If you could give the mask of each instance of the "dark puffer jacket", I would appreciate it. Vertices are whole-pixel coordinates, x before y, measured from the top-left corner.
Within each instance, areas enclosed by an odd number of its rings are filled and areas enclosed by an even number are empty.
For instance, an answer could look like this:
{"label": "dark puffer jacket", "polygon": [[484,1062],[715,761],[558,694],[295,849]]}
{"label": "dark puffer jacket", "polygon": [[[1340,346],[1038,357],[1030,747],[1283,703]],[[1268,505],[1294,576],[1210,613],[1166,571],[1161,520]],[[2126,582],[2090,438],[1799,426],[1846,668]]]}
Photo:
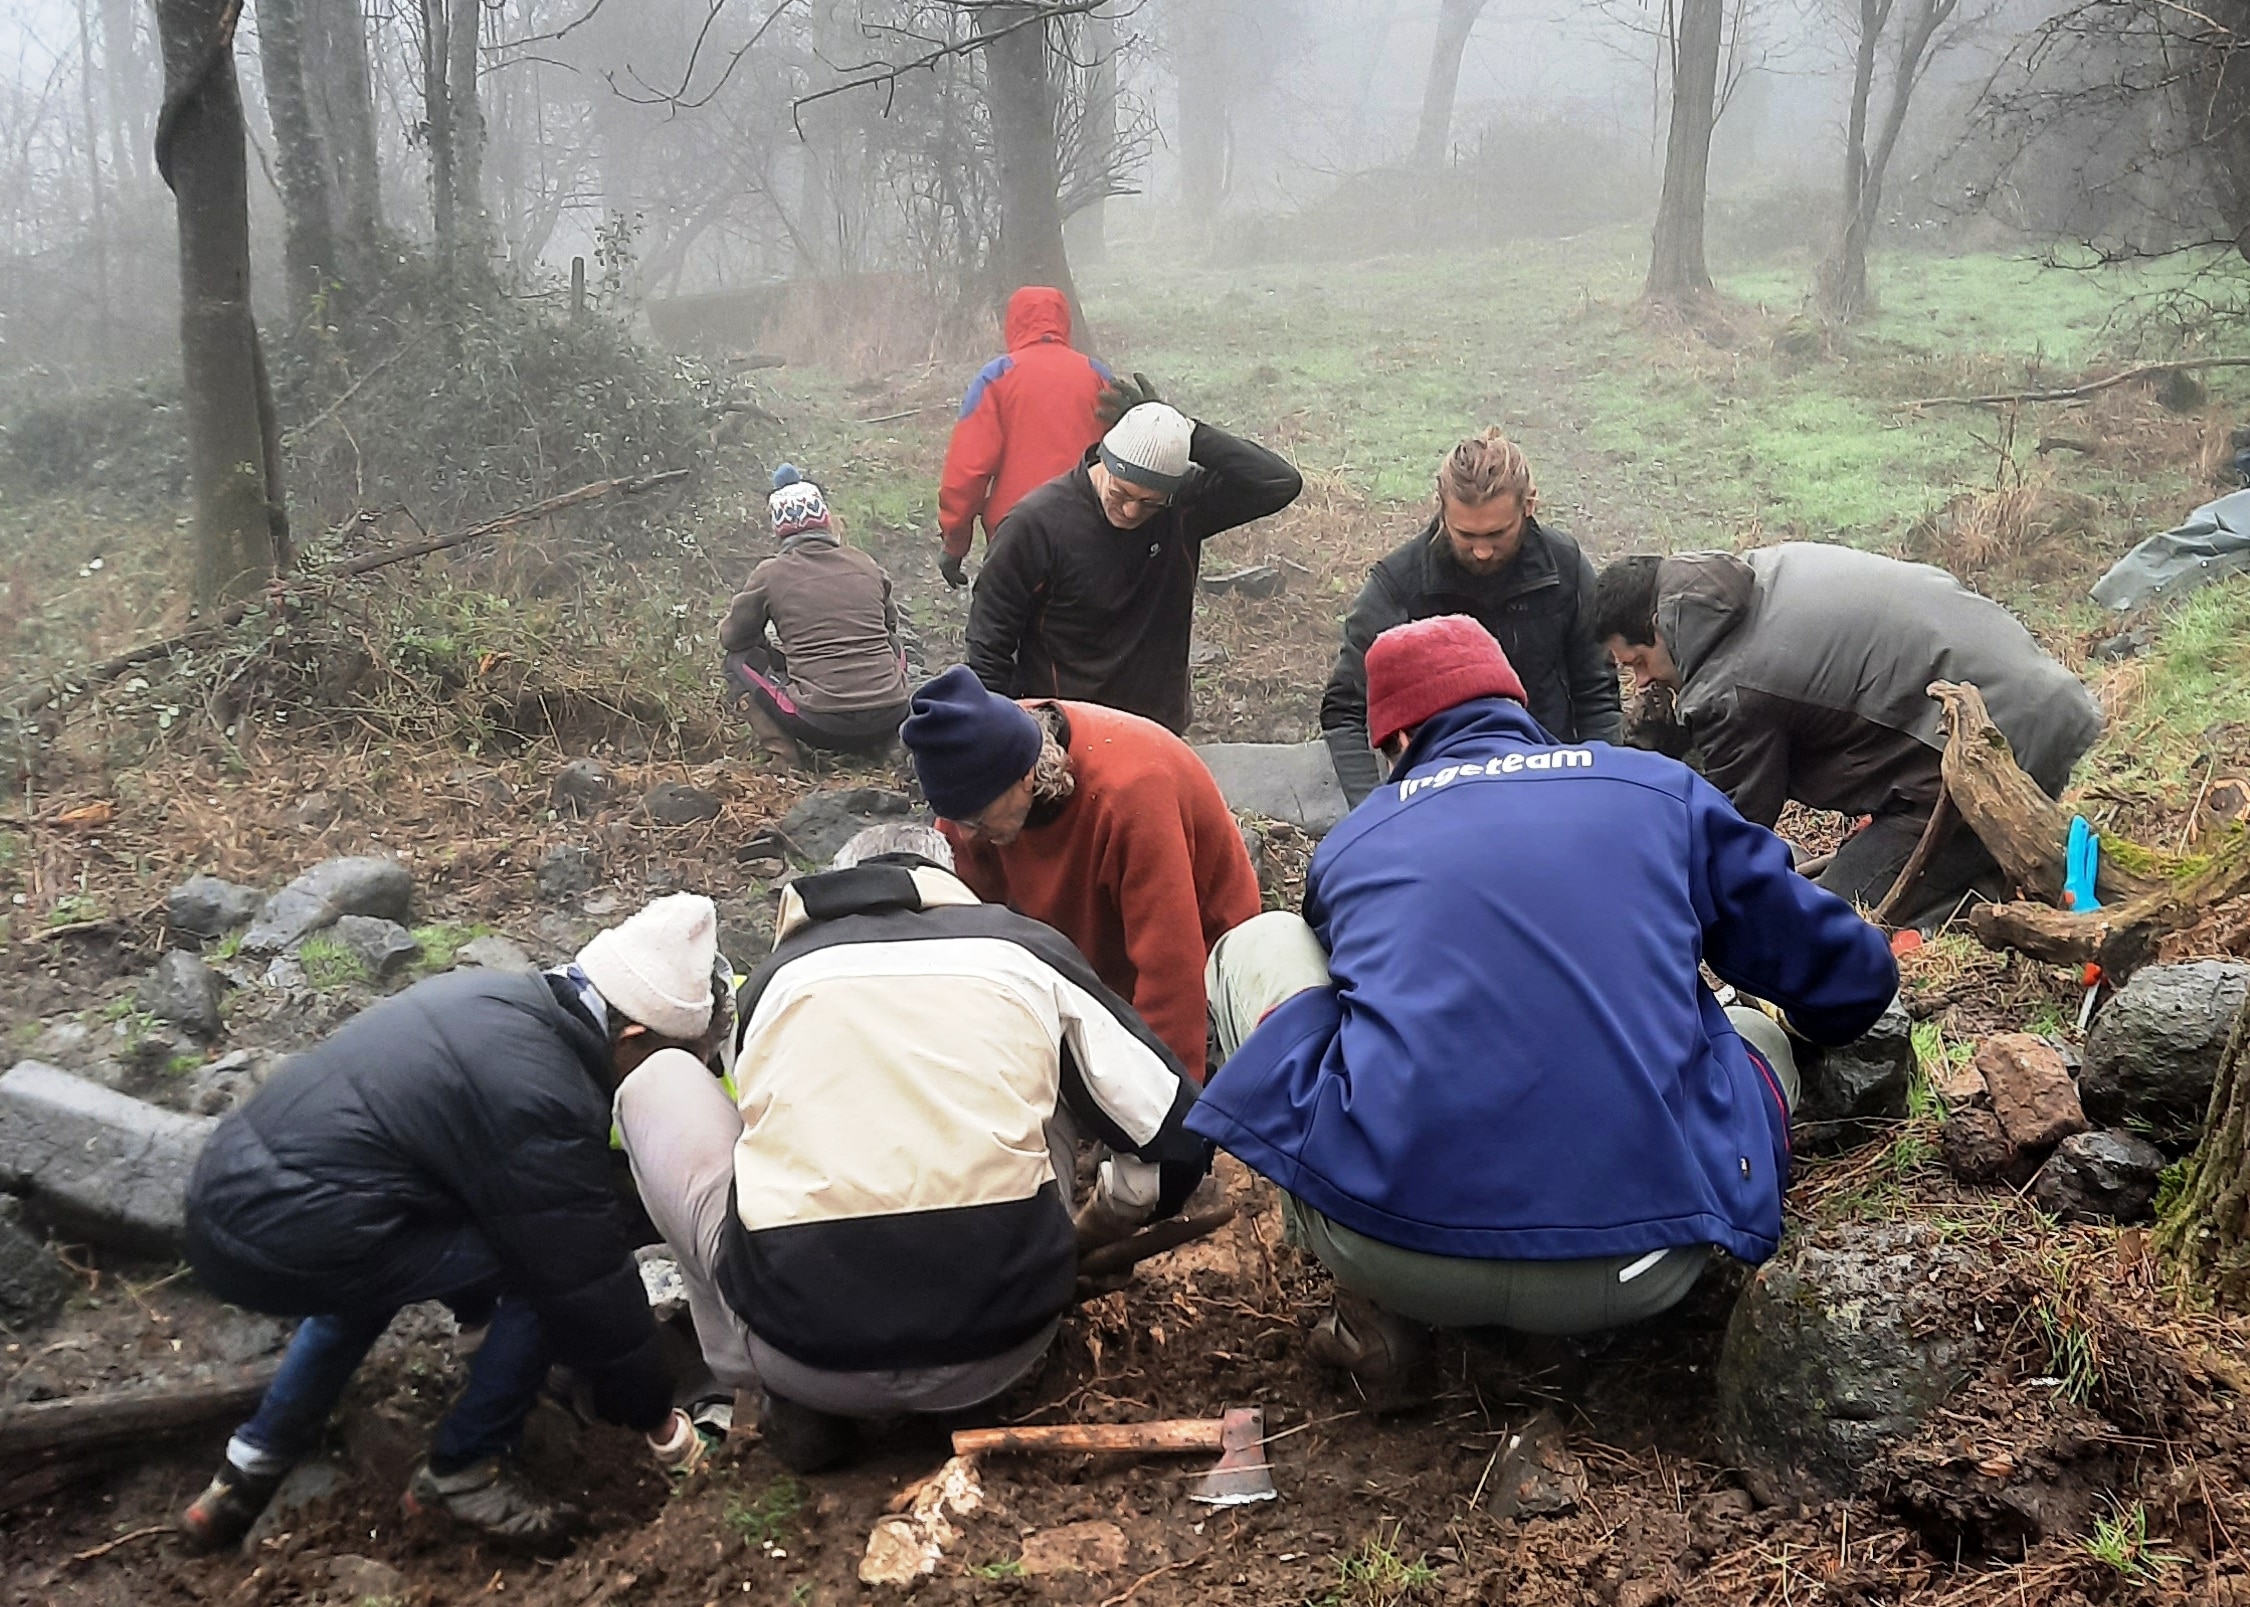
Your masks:
{"label": "dark puffer jacket", "polygon": [[1203,543],[1214,535],[1278,512],[1298,496],[1303,481],[1291,464],[1264,448],[1197,421],[1191,439],[1192,479],[1168,508],[1129,532],[1109,524],[1084,463],[1027,495],[1000,526],[976,582],[966,634],[965,661],[989,690],[1009,697],[1066,699],[1101,704],[1156,721],[1178,734],[1191,722],[1189,642]]}
{"label": "dark puffer jacket", "polygon": [[1750,820],[1770,827],[1787,799],[1852,815],[1928,811],[1938,795],[1943,737],[1938,706],[1925,689],[1935,680],[1975,683],[2023,769],[2051,795],[2059,795],[2073,766],[2102,731],[2100,710],[2077,676],[2045,653],[2008,610],[1968,590],[1946,571],[1823,543],[1786,543],[1746,554],[1688,553],[1666,559],[1657,572],[1656,629],[1680,676],[1676,714],[1704,755],[1704,772]]}
{"label": "dark puffer jacket", "polygon": [[1528,711],[1559,742],[1618,741],[1622,708],[1616,669],[1592,633],[1594,570],[1572,537],[1528,518],[1518,556],[1494,576],[1474,576],[1457,562],[1435,515],[1423,531],[1376,563],[1344,623],[1343,641],[1321,704],[1321,725],[1349,801],[1357,805],[1382,778],[1368,742],[1365,652],[1381,632],[1411,621],[1449,614],[1472,616],[1499,642],[1525,687]]}
{"label": "dark puffer jacket", "polygon": [[609,1170],[608,1047],[590,1019],[564,1004],[546,977],[474,971],[437,976],[371,1008],[285,1067],[245,1105],[224,1119],[201,1154],[188,1191],[188,1251],[199,1280],[227,1301],[281,1315],[384,1310],[466,1228],[486,1239],[503,1267],[503,1289],[536,1307],[558,1358],[588,1378],[603,1416],[645,1430],[657,1426],[670,1404],[670,1382]]}

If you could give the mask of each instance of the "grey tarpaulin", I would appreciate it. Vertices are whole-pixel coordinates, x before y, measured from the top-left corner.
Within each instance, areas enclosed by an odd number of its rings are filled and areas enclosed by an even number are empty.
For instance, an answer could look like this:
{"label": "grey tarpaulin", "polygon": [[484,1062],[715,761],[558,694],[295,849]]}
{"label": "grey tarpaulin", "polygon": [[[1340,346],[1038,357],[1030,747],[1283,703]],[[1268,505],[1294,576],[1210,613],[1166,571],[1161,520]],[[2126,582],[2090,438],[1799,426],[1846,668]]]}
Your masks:
{"label": "grey tarpaulin", "polygon": [[2093,599],[2111,609],[2122,613],[2153,601],[2169,601],[2198,588],[2250,568],[2250,488],[2197,508],[2179,527],[2142,541],[2110,568],[2092,588]]}

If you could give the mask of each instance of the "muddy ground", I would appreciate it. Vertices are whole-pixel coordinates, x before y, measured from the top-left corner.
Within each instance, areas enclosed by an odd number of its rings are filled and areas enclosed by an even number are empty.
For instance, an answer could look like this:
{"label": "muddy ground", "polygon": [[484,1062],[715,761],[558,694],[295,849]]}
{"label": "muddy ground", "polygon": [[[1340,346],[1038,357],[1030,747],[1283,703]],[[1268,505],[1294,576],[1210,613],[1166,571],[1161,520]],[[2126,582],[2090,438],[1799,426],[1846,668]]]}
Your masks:
{"label": "muddy ground", "polygon": [[[1972,1379],[1848,1501],[1803,1501],[1734,1472],[1717,1447],[1715,1379],[1725,1321],[1748,1273],[1724,1267],[1665,1319],[1592,1345],[1448,1335],[1435,1399],[1382,1418],[1305,1359],[1302,1338],[1327,1305],[1326,1276],[1283,1245],[1271,1187],[1225,1162],[1240,1216],[1218,1239],[1148,1265],[1135,1285],[1077,1308],[1040,1373],[995,1409],[1007,1422],[1199,1416],[1262,1404],[1280,1500],[1220,1514],[1187,1501],[1188,1463],[996,1458],[982,1470],[985,1503],[915,1599],[935,1602],[1212,1603],[1926,1603],[2170,1601],[2250,1604],[2241,1331],[2178,1304],[2135,1231],[2054,1226],[2013,1196],[1962,1192],[1937,1165],[1926,1118],[1850,1153],[1804,1163],[1791,1199],[1794,1235],[1847,1235],[1878,1221],[1913,1218],[1975,1245],[1973,1272],[1947,1287],[1950,1332],[1974,1342]],[[484,751],[263,734],[109,779],[98,749],[63,747],[32,802],[24,883],[40,909],[75,896],[96,912],[0,951],[0,1028],[15,1053],[69,1020],[123,1041],[139,1030],[122,1002],[164,945],[162,891],[197,868],[270,886],[327,854],[377,850],[403,856],[417,874],[417,921],[503,934],[546,962],[651,893],[684,886],[718,898],[730,953],[755,956],[785,864],[764,833],[814,785],[907,785],[900,771],[856,765],[789,777],[727,745],[686,751],[614,729]],[[593,1530],[562,1560],[528,1560],[401,1522],[397,1496],[458,1371],[443,1315],[429,1309],[404,1319],[357,1381],[315,1481],[240,1555],[187,1558],[164,1527],[214,1467],[225,1429],[146,1449],[109,1473],[0,1513],[0,1599],[8,1603],[529,1603],[544,1607],[674,1607],[889,1599],[856,1577],[869,1533],[895,1495],[939,1466],[946,1446],[926,1428],[892,1426],[849,1472],[795,1480],[745,1431],[682,1490],[668,1490],[635,1440],[541,1407],[526,1450],[534,1476],[588,1508]],[[1199,736],[1288,740],[1310,736],[1338,617],[1365,566],[1414,522],[1315,486],[1297,510],[1231,544],[1228,561],[1276,561],[1291,577],[1280,598],[1206,597],[1199,629]],[[230,1367],[271,1351],[283,1329],[209,1304],[178,1268],[61,1246],[79,1288],[61,1325],[0,1349],[0,1405],[73,1394],[139,1376]],[[1963,956],[1957,946],[1908,958],[1908,1005],[1957,1042],[2075,1004],[2071,978],[2013,957]],[[224,1049],[300,1047],[373,996],[355,984],[285,996],[247,984],[232,994]],[[1501,1446],[1544,1411],[1584,1481],[1568,1510],[1503,1518],[1493,1508]],[[866,540],[900,575],[932,667],[952,660],[965,607],[929,576],[928,542],[874,531]],[[564,760],[590,751],[610,765],[617,801],[590,820],[553,809],[547,786]],[[632,805],[665,780],[708,788],[721,812],[692,827],[653,826]],[[534,867],[558,843],[592,851],[596,884],[558,899],[537,890]],[[178,1103],[196,1068],[143,1056],[128,1085]],[[2121,1567],[2088,1544],[2132,1512],[2143,1524]],[[2056,1353],[2064,1339],[2097,1359],[2064,1390]],[[1270,895],[1286,901],[1302,860],[1283,857]],[[1835,822],[1791,822],[1816,847]],[[1079,1571],[1040,1572],[1058,1551],[1080,1559]]]}

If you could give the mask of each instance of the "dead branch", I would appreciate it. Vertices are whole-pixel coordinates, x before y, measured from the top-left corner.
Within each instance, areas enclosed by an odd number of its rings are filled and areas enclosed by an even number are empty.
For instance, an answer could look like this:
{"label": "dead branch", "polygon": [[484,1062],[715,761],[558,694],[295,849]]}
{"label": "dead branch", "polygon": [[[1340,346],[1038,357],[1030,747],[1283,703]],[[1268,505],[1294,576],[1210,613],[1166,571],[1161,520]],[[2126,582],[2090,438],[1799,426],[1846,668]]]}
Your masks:
{"label": "dead branch", "polygon": [[631,496],[679,482],[689,471],[675,470],[644,476],[614,478],[596,482],[518,508],[462,531],[367,555],[285,585],[276,584],[258,598],[231,605],[204,622],[67,675],[37,691],[23,682],[0,697],[0,708],[11,708],[19,718],[59,704],[142,664],[165,658],[234,627],[256,610],[308,595],[322,584],[353,577],[490,536],[577,505],[610,495]]}
{"label": "dead branch", "polygon": [[1142,1261],[1207,1236],[1233,1220],[1237,1212],[1231,1204],[1192,1216],[1175,1218],[1149,1226],[1123,1240],[1088,1251],[1079,1260],[1080,1277],[1096,1278],[1128,1270]]}
{"label": "dead branch", "polygon": [[[1928,693],[1940,703],[1948,740],[1940,764],[1946,793],[2016,887],[2049,905],[2061,904],[2071,816],[2016,763],[2006,737],[1992,721],[1978,689],[1973,684],[1940,682],[1930,684]],[[2105,835],[2097,889],[2105,901],[2125,900],[2169,886],[2178,859]],[[2127,862],[2152,864],[2153,874],[2127,869]]]}
{"label": "dead branch", "polygon": [[[1900,411],[1939,406],[1998,406],[2078,400],[2138,380],[2205,369],[2250,366],[2250,356],[2228,356],[2158,362],[2137,365],[2104,378],[2069,388],[1926,398],[1899,404]],[[2077,448],[2077,443],[2057,440],[2056,445]]]}
{"label": "dead branch", "polygon": [[1932,856],[1950,840],[1959,822],[1959,814],[1941,780],[1941,788],[1930,817],[1913,850],[1888,891],[1872,913],[1872,918],[1878,925],[1890,925],[1920,882]]}

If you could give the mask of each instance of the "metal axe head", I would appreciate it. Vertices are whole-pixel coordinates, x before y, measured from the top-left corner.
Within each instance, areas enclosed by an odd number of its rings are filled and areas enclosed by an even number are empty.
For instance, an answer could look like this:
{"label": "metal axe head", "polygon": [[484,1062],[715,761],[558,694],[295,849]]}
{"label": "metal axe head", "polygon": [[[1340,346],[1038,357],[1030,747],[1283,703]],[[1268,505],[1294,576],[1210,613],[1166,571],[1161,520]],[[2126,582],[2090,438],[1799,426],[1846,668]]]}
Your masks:
{"label": "metal axe head", "polygon": [[1221,1455],[1213,1467],[1200,1477],[1189,1493],[1190,1500],[1207,1505],[1225,1507],[1278,1498],[1266,1453],[1262,1408],[1226,1409],[1222,1418]]}

